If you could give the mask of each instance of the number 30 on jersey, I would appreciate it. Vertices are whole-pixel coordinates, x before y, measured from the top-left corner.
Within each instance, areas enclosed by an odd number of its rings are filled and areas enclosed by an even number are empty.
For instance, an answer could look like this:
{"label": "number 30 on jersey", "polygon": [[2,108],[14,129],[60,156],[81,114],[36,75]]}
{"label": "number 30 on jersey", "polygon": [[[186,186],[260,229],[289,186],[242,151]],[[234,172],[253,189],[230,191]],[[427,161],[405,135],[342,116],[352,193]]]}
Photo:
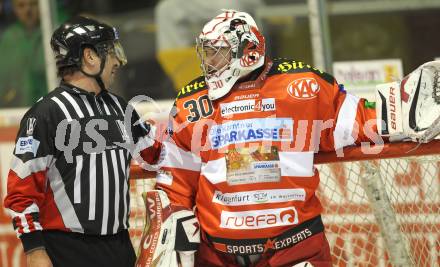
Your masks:
{"label": "number 30 on jersey", "polygon": [[184,101],[183,107],[188,110],[190,114],[187,117],[187,121],[191,122],[195,122],[201,119],[201,118],[205,118],[209,116],[213,113],[213,109],[212,102],[209,100],[208,95],[203,95],[195,99],[191,99],[185,102]]}

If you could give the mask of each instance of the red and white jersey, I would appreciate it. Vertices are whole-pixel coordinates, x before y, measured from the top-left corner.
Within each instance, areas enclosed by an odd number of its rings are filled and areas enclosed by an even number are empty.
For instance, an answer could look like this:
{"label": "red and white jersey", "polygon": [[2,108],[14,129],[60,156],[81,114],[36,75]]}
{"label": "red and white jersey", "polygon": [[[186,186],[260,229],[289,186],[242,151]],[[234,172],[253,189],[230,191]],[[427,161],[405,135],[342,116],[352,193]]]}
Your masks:
{"label": "red and white jersey", "polygon": [[[92,235],[112,235],[129,228],[129,183],[128,179],[132,154],[129,148],[118,145],[127,143],[130,139],[124,124],[128,103],[121,98],[105,90],[97,94],[88,92],[69,84],[62,82],[60,86],[44,97],[26,112],[20,124],[7,182],[7,195],[4,200],[4,205],[12,217],[12,222],[17,235],[22,240],[25,251],[44,245],[41,231],[52,230],[81,233]],[[141,123],[138,114],[134,111],[131,123],[132,142],[137,143],[143,160],[151,164],[156,163],[161,150],[159,142],[155,142],[150,138],[148,129]]]}
{"label": "red and white jersey", "polygon": [[216,238],[235,239],[253,239],[274,237],[320,214],[323,208],[315,194],[319,183],[319,174],[314,165],[314,153],[318,151],[330,151],[370,139],[365,135],[364,126],[369,126],[370,132],[375,133],[375,110],[365,107],[365,101],[342,90],[332,76],[303,63],[285,59],[269,60],[255,80],[236,84],[229,94],[216,101],[209,101],[204,78],[199,77],[181,89],[176,100],[172,121],[173,135],[165,144],[168,154],[157,177],[158,187],[166,191],[171,201],[185,206],[190,209],[196,206],[196,213],[203,231]]}

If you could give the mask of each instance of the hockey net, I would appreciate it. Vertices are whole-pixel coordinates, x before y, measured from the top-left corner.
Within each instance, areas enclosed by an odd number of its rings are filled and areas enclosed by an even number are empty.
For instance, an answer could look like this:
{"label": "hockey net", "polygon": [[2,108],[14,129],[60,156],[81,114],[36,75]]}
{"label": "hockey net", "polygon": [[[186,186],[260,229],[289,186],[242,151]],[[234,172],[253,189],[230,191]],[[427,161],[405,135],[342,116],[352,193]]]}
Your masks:
{"label": "hockey net", "polygon": [[[320,186],[317,193],[324,207],[322,216],[326,230],[326,235],[330,244],[334,266],[440,266],[440,140],[418,146],[413,143],[404,143],[386,144],[380,154],[364,154],[359,147],[344,148],[344,157],[338,157],[336,153],[318,153],[315,157],[315,163],[320,172]],[[145,216],[145,206],[140,194],[154,185],[154,174],[143,171],[138,166],[132,166],[131,185],[131,235],[135,248],[137,248],[143,231]]]}

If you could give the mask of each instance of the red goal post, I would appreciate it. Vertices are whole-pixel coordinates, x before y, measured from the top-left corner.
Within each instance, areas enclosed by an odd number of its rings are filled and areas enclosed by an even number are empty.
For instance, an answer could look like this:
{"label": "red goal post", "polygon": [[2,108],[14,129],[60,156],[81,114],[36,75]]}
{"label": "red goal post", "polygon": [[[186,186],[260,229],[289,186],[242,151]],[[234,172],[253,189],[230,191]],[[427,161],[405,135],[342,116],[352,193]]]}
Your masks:
{"label": "red goal post", "polygon": [[[343,157],[338,157],[336,152],[316,153],[315,163],[320,172],[320,185],[317,193],[324,207],[322,216],[326,227],[326,234],[330,244],[334,266],[440,266],[440,140],[435,140],[427,144],[419,145],[411,142],[391,143],[384,144],[382,151],[378,154],[366,154],[361,151],[361,147],[348,147],[343,149]],[[132,165],[131,172],[131,214],[131,234],[135,247],[138,247],[145,220],[145,207],[140,194],[153,186],[155,173],[144,171],[136,165]]]}

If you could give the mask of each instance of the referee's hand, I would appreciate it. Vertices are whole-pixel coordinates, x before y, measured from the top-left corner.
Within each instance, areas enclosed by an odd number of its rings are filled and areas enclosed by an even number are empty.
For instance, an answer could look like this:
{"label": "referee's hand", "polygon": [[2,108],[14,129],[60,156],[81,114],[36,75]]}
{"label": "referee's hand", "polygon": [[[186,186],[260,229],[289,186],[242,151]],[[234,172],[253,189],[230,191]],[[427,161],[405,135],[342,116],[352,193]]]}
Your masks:
{"label": "referee's hand", "polygon": [[39,249],[36,249],[27,253],[26,254],[27,267],[53,267],[52,263],[46,252],[47,251],[43,248]]}

